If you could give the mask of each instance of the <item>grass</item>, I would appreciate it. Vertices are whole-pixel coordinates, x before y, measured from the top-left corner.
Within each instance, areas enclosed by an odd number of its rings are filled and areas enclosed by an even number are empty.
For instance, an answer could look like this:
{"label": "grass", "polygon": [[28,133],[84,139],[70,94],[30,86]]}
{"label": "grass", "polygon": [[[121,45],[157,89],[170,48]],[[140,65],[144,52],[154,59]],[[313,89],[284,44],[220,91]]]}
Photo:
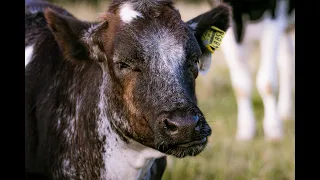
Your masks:
{"label": "grass", "polygon": [[[179,159],[172,157],[168,157],[168,165],[162,180],[291,180],[295,179],[294,172],[294,146],[295,140],[294,121],[285,122],[285,137],[281,143],[269,143],[264,140],[262,125],[263,113],[263,104],[255,88],[253,96],[253,104],[257,121],[257,136],[252,141],[246,142],[239,142],[235,140],[237,109],[236,102],[230,82],[229,71],[227,67],[223,55],[218,50],[213,59],[210,71],[205,75],[200,75],[197,81],[197,94],[200,108],[202,109],[213,131],[212,135],[209,139],[209,143],[206,149],[199,155],[195,157],[188,157],[183,159]],[[71,12],[76,16],[84,20],[96,20],[97,12],[103,12],[107,6],[108,2],[104,2],[96,9],[89,5],[80,3],[75,5],[62,5]],[[204,4],[195,5],[178,3],[177,6],[182,15],[182,19],[187,20],[209,9],[208,5]],[[257,66],[257,61],[250,59],[250,66],[255,70]],[[255,51],[252,58],[256,59],[260,51]]]}

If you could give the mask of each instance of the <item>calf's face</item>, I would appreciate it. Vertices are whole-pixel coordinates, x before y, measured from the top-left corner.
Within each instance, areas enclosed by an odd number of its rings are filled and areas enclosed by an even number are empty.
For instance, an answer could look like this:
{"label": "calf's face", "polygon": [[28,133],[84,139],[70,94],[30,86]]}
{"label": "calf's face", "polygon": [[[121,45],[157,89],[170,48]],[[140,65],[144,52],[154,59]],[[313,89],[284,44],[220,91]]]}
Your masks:
{"label": "calf's face", "polygon": [[[214,25],[225,31],[229,26],[230,8],[224,4],[185,23],[181,19],[179,12],[167,1],[155,1],[152,7],[141,6],[141,2],[129,1],[112,4],[108,13],[102,22],[93,26],[73,19],[69,20],[50,11],[45,12],[49,26],[52,30],[66,28],[66,24],[70,31],[58,30],[63,33],[53,32],[63,51],[69,51],[74,46],[80,46],[81,58],[104,64],[104,70],[108,77],[108,100],[110,114],[115,114],[110,111],[122,111],[113,117],[122,121],[110,119],[115,125],[118,131],[128,137],[147,146],[177,157],[193,156],[199,154],[205,147],[207,143],[207,137],[211,134],[211,130],[207,123],[203,114],[198,107],[195,92],[195,81],[199,71],[206,70],[199,67],[211,60],[210,53],[201,42],[201,36],[204,31]],[[79,34],[81,40],[66,42],[61,34],[68,32],[77,37],[77,32],[73,28],[85,29],[85,35]],[[76,53],[64,52],[65,56],[71,56],[76,57]],[[74,58],[76,62],[80,58]]]}

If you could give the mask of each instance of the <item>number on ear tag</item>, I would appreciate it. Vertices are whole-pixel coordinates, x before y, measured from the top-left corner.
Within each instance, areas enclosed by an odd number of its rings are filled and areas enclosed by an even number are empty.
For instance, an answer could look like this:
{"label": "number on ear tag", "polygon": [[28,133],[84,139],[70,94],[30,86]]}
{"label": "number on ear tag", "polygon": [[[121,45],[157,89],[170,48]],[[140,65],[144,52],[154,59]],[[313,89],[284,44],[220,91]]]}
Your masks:
{"label": "number on ear tag", "polygon": [[219,49],[220,46],[223,38],[225,34],[226,33],[222,30],[214,26],[211,26],[211,28],[209,30],[205,31],[202,37],[202,41],[206,48],[213,54],[215,50]]}

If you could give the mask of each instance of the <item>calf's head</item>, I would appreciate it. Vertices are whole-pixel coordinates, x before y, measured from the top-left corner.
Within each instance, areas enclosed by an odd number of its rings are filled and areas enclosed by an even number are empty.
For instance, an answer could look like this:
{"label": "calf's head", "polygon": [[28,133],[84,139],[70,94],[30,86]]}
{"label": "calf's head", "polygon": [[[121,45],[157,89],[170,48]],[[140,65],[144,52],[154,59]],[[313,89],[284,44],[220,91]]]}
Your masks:
{"label": "calf's head", "polygon": [[49,27],[53,33],[64,55],[65,59],[76,66],[84,66],[91,63],[101,64],[101,72],[97,72],[95,77],[87,77],[92,79],[97,78],[101,79],[101,87],[91,87],[96,88],[103,88],[103,99],[107,99],[104,106],[108,119],[118,133],[123,135],[124,140],[132,139],[142,144],[168,154],[178,157],[197,155],[203,150],[207,143],[207,137],[211,134],[211,130],[207,123],[203,114],[197,106],[197,101],[195,93],[195,81],[199,71],[205,71],[208,66],[202,66],[211,60],[210,52],[203,45],[201,39],[202,34],[211,26],[215,26],[225,31],[229,28],[230,7],[223,4],[187,22],[183,22],[179,13],[173,6],[171,1],[165,0],[152,1],[148,0],[141,1],[135,0],[113,1],[108,10],[104,15],[101,22],[93,23],[82,22],[73,18],[60,15],[48,9],[45,14]]}

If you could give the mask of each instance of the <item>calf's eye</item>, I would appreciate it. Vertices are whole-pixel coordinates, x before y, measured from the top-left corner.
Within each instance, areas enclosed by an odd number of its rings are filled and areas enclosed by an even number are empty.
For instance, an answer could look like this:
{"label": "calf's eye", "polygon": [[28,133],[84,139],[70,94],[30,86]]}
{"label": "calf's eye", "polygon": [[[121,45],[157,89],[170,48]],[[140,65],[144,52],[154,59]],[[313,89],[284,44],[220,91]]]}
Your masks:
{"label": "calf's eye", "polygon": [[123,62],[119,62],[118,64],[117,62],[117,66],[119,70],[123,70],[124,69],[129,68],[131,67],[127,64]]}

